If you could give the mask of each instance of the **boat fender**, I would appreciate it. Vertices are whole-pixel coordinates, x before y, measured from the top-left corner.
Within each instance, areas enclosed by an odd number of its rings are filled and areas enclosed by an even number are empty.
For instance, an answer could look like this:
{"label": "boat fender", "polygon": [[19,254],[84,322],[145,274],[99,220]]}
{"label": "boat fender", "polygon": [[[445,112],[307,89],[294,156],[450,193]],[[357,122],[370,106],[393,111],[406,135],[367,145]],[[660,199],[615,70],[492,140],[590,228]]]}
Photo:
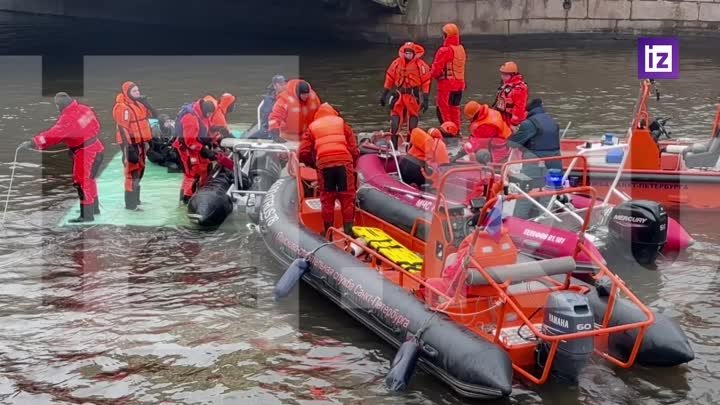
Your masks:
{"label": "boat fender", "polygon": [[308,261],[304,258],[298,258],[293,261],[277,283],[274,290],[274,294],[276,301],[286,297],[294,288],[302,277],[310,268]]}
{"label": "boat fender", "polygon": [[413,375],[420,355],[420,346],[417,338],[413,335],[408,338],[400,347],[394,358],[390,369],[385,379],[385,383],[388,389],[395,392],[405,390],[408,386]]}

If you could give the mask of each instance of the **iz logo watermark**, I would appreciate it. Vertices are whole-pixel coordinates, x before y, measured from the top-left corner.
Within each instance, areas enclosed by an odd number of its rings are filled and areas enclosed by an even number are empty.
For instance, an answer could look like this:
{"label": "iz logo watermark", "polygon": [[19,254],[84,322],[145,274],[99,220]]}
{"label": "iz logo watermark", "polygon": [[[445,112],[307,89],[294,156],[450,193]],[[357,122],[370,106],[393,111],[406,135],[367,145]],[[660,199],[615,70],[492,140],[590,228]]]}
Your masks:
{"label": "iz logo watermark", "polygon": [[637,51],[638,59],[638,79],[678,79],[679,75],[679,43],[677,38],[666,38],[647,37],[643,38],[638,38],[638,47]]}

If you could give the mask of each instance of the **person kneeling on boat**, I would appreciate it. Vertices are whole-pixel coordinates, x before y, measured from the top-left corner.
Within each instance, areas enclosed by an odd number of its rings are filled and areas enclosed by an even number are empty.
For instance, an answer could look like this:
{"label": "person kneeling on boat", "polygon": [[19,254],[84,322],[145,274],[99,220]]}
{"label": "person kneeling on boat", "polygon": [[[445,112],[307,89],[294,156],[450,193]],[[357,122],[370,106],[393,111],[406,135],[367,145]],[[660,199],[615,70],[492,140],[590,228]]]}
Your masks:
{"label": "person kneeling on boat", "polygon": [[193,103],[183,105],[180,110],[176,119],[176,139],[173,146],[178,152],[183,165],[184,174],[181,188],[180,199],[182,203],[186,204],[198,188],[206,184],[209,178],[210,161],[215,159],[214,153],[210,147],[212,140],[210,136],[210,119],[217,108],[213,98],[205,97]]}
{"label": "person kneeling on boat", "polygon": [[67,144],[73,161],[72,177],[74,186],[77,190],[80,201],[80,217],[68,221],[72,223],[89,222],[94,220],[94,215],[100,213],[96,177],[104,157],[104,146],[98,137],[100,130],[100,125],[94,112],[90,107],[79,103],[71,98],[67,93],[62,92],[55,94],[54,101],[60,114],[57,120],[53,126],[33,137],[32,141],[25,141],[20,147],[33,147],[38,150],[43,150],[61,143]]}
{"label": "person kneeling on boat", "polygon": [[410,135],[410,148],[407,155],[403,157],[399,164],[400,173],[404,182],[410,184],[415,184],[418,188],[422,188],[431,177],[436,174],[439,166],[450,162],[446,146],[443,140],[443,134],[441,130],[432,127],[429,133],[419,128],[414,128]]}
{"label": "person kneeling on boat", "polygon": [[[520,125],[517,132],[510,136],[508,140],[511,147],[523,149],[523,159],[528,159],[561,156],[560,147],[560,132],[558,123],[545,111],[540,98],[535,98],[527,106],[528,117]],[[522,173],[533,179],[535,183],[541,184],[547,169],[555,169],[562,170],[562,160],[543,161],[544,165],[533,163],[523,164]],[[534,216],[535,207],[528,199],[521,199],[515,205],[514,216],[522,218],[530,218]],[[541,199],[543,202],[550,199]]]}
{"label": "person kneeling on boat", "polygon": [[298,153],[299,161],[318,170],[318,183],[321,207],[321,213],[325,232],[334,225],[335,200],[340,201],[344,232],[351,236],[354,217],[356,193],[355,164],[359,156],[355,135],[352,130],[340,116],[338,112],[328,103],[323,103],[318,109],[311,124],[301,137]]}
{"label": "person kneeling on boat", "polygon": [[454,161],[467,154],[473,154],[482,149],[488,150],[492,158],[492,163],[498,164],[506,161],[510,153],[507,143],[508,138],[512,132],[509,126],[504,122],[500,112],[490,108],[485,104],[480,104],[475,101],[469,101],[464,108],[464,116],[472,122],[469,127],[471,134],[468,140],[460,151],[453,159]]}

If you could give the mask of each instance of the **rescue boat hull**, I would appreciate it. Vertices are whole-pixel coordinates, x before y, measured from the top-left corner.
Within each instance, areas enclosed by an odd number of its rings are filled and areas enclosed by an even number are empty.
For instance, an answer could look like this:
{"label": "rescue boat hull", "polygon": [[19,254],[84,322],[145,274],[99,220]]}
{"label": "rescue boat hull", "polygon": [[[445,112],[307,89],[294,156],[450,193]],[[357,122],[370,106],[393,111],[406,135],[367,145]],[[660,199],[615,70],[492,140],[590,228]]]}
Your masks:
{"label": "rescue boat hull", "polygon": [[[498,347],[478,337],[446,317],[428,310],[419,300],[405,290],[343,250],[332,246],[321,247],[312,257],[310,270],[303,275],[303,281],[321,293],[394,347],[399,347],[409,335],[424,327],[428,328],[422,335],[422,353],[420,359],[420,367],[437,377],[463,396],[487,399],[503,397],[510,394],[512,385],[512,367],[508,354]],[[260,214],[260,231],[269,252],[280,265],[287,266],[296,258],[305,255],[327,241],[299,223],[297,217],[297,207],[296,180],[285,177],[275,183],[264,197]]]}

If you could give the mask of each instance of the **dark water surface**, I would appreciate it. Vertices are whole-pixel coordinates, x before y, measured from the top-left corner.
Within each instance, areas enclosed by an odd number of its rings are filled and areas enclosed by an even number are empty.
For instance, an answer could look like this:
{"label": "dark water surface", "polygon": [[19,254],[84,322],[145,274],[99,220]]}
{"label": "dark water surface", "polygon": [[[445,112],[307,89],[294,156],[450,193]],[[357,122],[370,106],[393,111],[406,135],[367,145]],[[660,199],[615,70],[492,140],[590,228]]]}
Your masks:
{"label": "dark water surface", "polygon": [[[456,404],[467,403],[428,375],[418,373],[408,394],[389,394],[381,384],[394,351],[330,303],[304,287],[298,299],[279,306],[271,301],[272,284],[281,270],[268,256],[265,246],[238,215],[214,232],[178,228],[146,229],[100,226],[82,230],[59,229],[56,224],[75,198],[66,154],[43,155],[20,153],[5,228],[0,229],[0,404]],[[109,154],[113,152],[110,114],[115,92],[123,80],[137,80],[159,110],[173,115],[181,104],[209,92],[231,91],[240,97],[233,122],[253,122],[257,100],[270,76],[280,72],[293,77],[300,70],[323,98],[340,106],[346,118],[357,130],[366,131],[386,125],[387,114],[376,105],[384,68],[397,53],[394,47],[355,48],[335,45],[327,49],[272,44],[270,53],[257,44],[246,47],[254,54],[283,56],[105,57],[92,55],[135,55],[132,48],[116,40],[103,49],[86,29],[64,20],[0,15],[0,40],[17,56],[0,58],[0,210],[10,181],[11,162],[16,145],[51,124],[57,114],[50,99],[41,97],[41,58],[30,55],[46,53],[48,45],[85,50],[85,99],[99,114]],[[691,364],[679,368],[618,370],[598,360],[583,372],[578,388],[551,384],[538,389],[517,381],[509,404],[714,404],[720,392],[720,306],[718,271],[720,256],[719,218],[680,216],[697,242],[688,257],[670,258],[656,271],[615,269],[648,306],[679,321],[692,341],[697,357]],[[541,96],[562,125],[573,122],[568,136],[598,136],[607,131],[621,133],[627,125],[637,92],[633,44],[624,42],[572,43],[553,41],[530,47],[477,46],[470,49],[468,97],[489,101],[498,81],[496,69],[506,59],[517,59],[535,96]],[[720,88],[720,57],[714,50],[685,47],[681,58],[681,81],[662,83],[663,99],[650,105],[659,115],[672,116],[675,136],[706,139]],[[108,25],[108,31],[127,33],[132,42],[143,28]],[[178,40],[170,33],[156,33],[155,44]],[[209,54],[223,55],[227,48],[211,44]],[[176,45],[171,45],[164,54],[187,54]],[[420,124],[435,125],[434,114],[427,113]],[[148,54],[147,45],[137,54]]]}

